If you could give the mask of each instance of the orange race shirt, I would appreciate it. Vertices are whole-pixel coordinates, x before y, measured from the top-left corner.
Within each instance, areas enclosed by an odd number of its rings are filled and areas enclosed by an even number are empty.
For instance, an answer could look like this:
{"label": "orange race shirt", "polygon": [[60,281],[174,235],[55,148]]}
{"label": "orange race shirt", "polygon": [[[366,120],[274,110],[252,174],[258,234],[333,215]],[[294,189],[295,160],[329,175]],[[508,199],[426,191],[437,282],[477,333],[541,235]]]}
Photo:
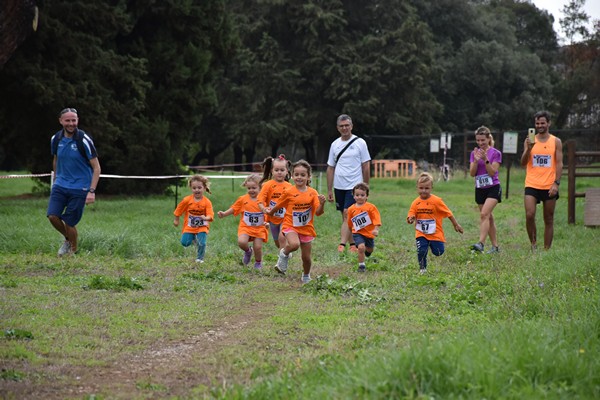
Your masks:
{"label": "orange race shirt", "polygon": [[[293,186],[287,181],[279,182],[273,179],[272,179],[263,184],[260,192],[258,196],[258,201],[262,203],[264,207],[273,207],[281,196],[284,190]],[[267,216],[267,221],[276,224],[281,224],[287,209],[283,208],[278,210],[276,214],[272,216]]]}
{"label": "orange race shirt", "polygon": [[214,213],[211,201],[205,196],[199,200],[195,200],[193,195],[188,195],[179,203],[174,212],[175,217],[179,217],[185,214],[182,233],[190,233],[209,232],[209,222],[203,220],[198,217],[203,215],[214,219]]}
{"label": "orange race shirt", "polygon": [[317,237],[313,222],[316,211],[320,204],[318,197],[318,192],[314,189],[308,186],[305,192],[300,192],[294,185],[284,191],[276,205],[277,206],[283,206],[286,211],[282,225],[282,229],[292,229],[301,235]]}
{"label": "orange race shirt", "polygon": [[549,190],[556,178],[556,161],[555,157],[556,145],[556,137],[551,134],[546,142],[542,142],[538,141],[538,135],[536,135],[536,140],[531,151],[530,159],[527,164],[526,171],[525,187],[529,187],[544,190]]}
{"label": "orange race shirt", "polygon": [[260,209],[258,205],[258,199],[252,199],[248,194],[240,196],[231,207],[235,216],[240,215],[240,221],[238,227],[238,236],[242,234],[246,234],[251,237],[264,239],[262,240],[267,243],[268,237],[268,231],[265,225],[265,214]]}
{"label": "orange race shirt", "polygon": [[373,203],[366,202],[360,206],[355,203],[348,208],[348,225],[353,234],[360,234],[367,238],[373,238],[376,236],[372,233],[376,226],[381,226],[381,220],[379,211]]}
{"label": "orange race shirt", "polygon": [[453,216],[453,214],[440,197],[432,195],[427,199],[423,200],[419,197],[413,201],[408,213],[408,217],[415,216],[416,238],[420,237],[424,237],[429,240],[445,242],[445,238],[442,224],[444,218]]}

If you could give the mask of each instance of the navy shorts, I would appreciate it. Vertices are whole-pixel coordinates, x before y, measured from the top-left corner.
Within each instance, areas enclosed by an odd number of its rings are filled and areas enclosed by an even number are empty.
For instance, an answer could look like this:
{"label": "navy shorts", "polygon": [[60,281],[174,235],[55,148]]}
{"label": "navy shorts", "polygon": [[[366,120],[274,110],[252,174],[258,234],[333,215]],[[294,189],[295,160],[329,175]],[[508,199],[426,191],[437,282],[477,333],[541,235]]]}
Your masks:
{"label": "navy shorts", "polygon": [[360,234],[353,233],[353,239],[357,247],[359,244],[364,243],[366,248],[373,248],[375,247],[375,243],[373,238],[368,238]]}
{"label": "navy shorts", "polygon": [[559,195],[557,191],[557,193],[554,197],[550,197],[549,194],[549,190],[541,189],[537,189],[529,187],[525,187],[524,194],[527,195],[535,197],[537,203],[544,202],[548,200],[559,200]]}
{"label": "navy shorts", "polygon": [[87,191],[76,189],[69,189],[54,185],[52,188],[47,212],[47,216],[53,215],[57,216],[68,225],[72,227],[76,226],[81,219],[85,205],[87,195]]}
{"label": "navy shorts", "polygon": [[484,204],[487,198],[490,198],[498,200],[498,203],[501,203],[502,192],[500,184],[485,188],[475,188],[475,196],[476,204],[480,205]]}
{"label": "navy shorts", "polygon": [[351,189],[348,190],[334,189],[336,209],[343,212],[344,209],[348,209],[351,205],[355,203],[353,195],[353,190]]}

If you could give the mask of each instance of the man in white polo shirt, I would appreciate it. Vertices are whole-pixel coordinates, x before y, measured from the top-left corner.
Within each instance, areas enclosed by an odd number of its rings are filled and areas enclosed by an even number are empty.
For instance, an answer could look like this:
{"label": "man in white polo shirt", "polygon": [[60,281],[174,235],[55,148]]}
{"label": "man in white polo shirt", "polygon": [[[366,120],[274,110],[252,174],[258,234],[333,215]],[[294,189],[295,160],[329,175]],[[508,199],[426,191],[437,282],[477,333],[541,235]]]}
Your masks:
{"label": "man in white polo shirt", "polygon": [[338,251],[343,252],[348,242],[350,243],[350,251],[357,252],[356,246],[352,241],[352,235],[347,223],[347,210],[355,202],[352,192],[353,187],[360,182],[368,183],[370,175],[370,156],[366,142],[362,139],[352,134],[353,125],[350,115],[342,114],[337,119],[337,127],[340,137],[331,144],[328,159],[327,177],[328,201],[332,202],[335,197],[336,209],[342,212],[341,238]]}

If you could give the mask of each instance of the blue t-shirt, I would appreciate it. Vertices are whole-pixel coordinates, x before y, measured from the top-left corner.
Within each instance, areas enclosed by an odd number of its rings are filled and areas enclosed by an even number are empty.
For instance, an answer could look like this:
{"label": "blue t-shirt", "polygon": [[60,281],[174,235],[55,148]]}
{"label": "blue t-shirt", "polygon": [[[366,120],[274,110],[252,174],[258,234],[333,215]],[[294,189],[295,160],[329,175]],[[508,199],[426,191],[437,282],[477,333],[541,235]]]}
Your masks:
{"label": "blue t-shirt", "polygon": [[54,184],[69,189],[88,190],[91,183],[93,172],[88,160],[97,157],[92,139],[79,129],[80,133],[84,135],[83,143],[88,159],[84,159],[78,149],[75,138],[62,137],[58,145],[57,153],[56,174]]}

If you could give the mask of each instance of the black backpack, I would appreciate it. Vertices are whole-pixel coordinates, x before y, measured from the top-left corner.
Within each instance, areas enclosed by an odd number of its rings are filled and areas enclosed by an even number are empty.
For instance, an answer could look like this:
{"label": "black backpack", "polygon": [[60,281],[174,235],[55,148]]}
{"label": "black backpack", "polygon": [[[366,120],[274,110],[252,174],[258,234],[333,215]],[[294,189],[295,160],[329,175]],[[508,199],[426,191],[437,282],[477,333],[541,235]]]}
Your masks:
{"label": "black backpack", "polygon": [[[82,156],[87,162],[91,169],[91,165],[88,158],[83,142],[84,132],[78,129],[77,129],[74,135],[74,137],[79,152]],[[58,146],[60,141],[64,136],[64,131],[62,130],[57,132],[53,138],[52,143],[52,154],[55,155],[57,154]]]}

